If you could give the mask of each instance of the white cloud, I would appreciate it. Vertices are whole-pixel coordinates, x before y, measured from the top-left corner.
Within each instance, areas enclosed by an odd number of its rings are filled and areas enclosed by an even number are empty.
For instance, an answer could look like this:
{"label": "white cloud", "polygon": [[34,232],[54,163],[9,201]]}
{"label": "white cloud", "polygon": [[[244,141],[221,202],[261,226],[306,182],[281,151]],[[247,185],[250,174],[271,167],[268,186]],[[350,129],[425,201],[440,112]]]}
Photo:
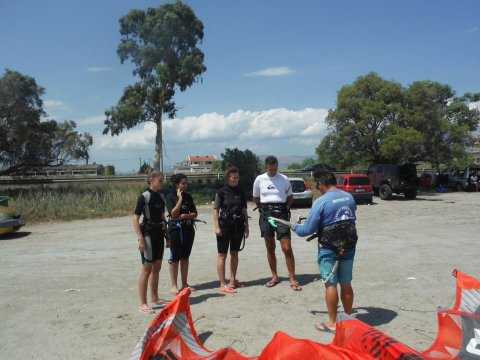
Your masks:
{"label": "white cloud", "polygon": [[154,147],[156,128],[153,123],[147,123],[142,126],[134,129],[126,130],[118,136],[105,135],[99,134],[94,134],[94,147],[98,149],[132,149],[148,147]]}
{"label": "white cloud", "polygon": [[72,111],[72,108],[68,105],[59,100],[49,99],[51,100],[44,100],[43,103],[44,109],[49,116],[54,118],[66,116]]}
{"label": "white cloud", "polygon": [[114,69],[111,67],[90,67],[88,68],[87,68],[86,72],[106,72],[111,71]]}
{"label": "white cloud", "polygon": [[[198,116],[192,116],[176,119],[168,119],[163,121],[164,160],[165,164],[172,164],[186,159],[188,155],[215,155],[219,157],[226,148],[238,148],[242,150],[249,149],[258,155],[273,154],[280,156],[287,155],[314,156],[315,150],[327,132],[325,120],[329,110],[318,108],[307,108],[299,110],[291,110],[283,108],[261,111],[251,111],[241,110],[228,114],[209,113]],[[90,152],[91,160],[100,163],[107,163],[115,165],[119,171],[129,171],[133,169],[138,169],[139,158],[152,160],[154,156],[156,129],[155,124],[148,122],[129,130],[125,130],[118,136],[104,135],[100,132],[92,132],[94,142]],[[104,119],[103,115],[90,118],[93,124],[95,120]]]}
{"label": "white cloud", "polygon": [[77,125],[85,126],[86,125],[94,125],[103,124],[105,119],[106,119],[105,115],[96,115],[98,116],[93,116],[89,117],[76,121]]}
{"label": "white cloud", "polygon": [[265,69],[253,72],[247,73],[246,76],[247,76],[268,77],[289,75],[293,73],[295,73],[296,72],[288,67],[271,67]]}
{"label": "white cloud", "polygon": [[[329,112],[325,109],[306,108],[296,111],[282,108],[254,112],[242,110],[226,115],[211,113],[179,119],[170,119],[163,122],[164,143],[168,146],[181,145],[201,148],[202,144],[218,145],[222,152],[226,144],[235,144],[229,146],[240,146],[244,144],[259,145],[272,143],[274,147],[284,144],[300,144],[313,143],[317,145],[326,132],[327,127],[324,120]],[[95,148],[102,149],[146,147],[153,147],[156,133],[156,126],[149,122],[124,132],[115,137],[98,135],[95,142]],[[91,119],[99,119],[104,117],[97,116]]]}
{"label": "white cloud", "polygon": [[480,30],[480,28],[477,26],[470,28],[464,31],[463,30],[463,34],[467,34],[477,32]]}

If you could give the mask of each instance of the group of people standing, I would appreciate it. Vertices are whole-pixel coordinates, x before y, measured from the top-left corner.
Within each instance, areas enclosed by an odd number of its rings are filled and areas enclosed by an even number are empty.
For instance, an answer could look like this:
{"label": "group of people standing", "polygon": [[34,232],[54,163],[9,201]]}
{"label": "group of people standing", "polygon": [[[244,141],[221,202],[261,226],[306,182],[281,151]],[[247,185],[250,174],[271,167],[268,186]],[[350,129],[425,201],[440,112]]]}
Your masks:
{"label": "group of people standing", "polygon": [[[315,201],[305,223],[290,224],[290,207],[294,199],[289,179],[278,171],[278,159],[274,156],[268,156],[265,160],[266,172],[258,176],[253,185],[253,200],[260,213],[259,224],[261,235],[264,239],[272,278],[264,285],[268,288],[276,286],[280,281],[277,271],[276,244],[277,239],[284,254],[289,275],[290,288],[294,291],[302,291],[301,287],[295,277],[295,260],[291,243],[291,229],[300,236],[307,236],[315,233],[319,236],[318,265],[326,290],[326,301],[329,317],[327,322],[315,324],[319,331],[334,332],[338,302],[337,282],[340,284],[340,298],[346,313],[351,314],[353,304],[352,273],[355,245],[341,249],[332,245],[331,240],[339,236],[354,236],[356,245],[355,215],[356,205],[352,196],[336,188],[335,176],[327,170],[316,170],[313,175],[316,185],[322,196]],[[140,311],[146,313],[155,313],[147,301],[147,288],[150,283],[150,304],[163,305],[167,302],[158,297],[158,279],[165,247],[170,248],[169,265],[172,294],[176,295],[186,286],[192,291],[197,291],[188,284],[189,259],[195,235],[194,221],[198,214],[191,195],[186,192],[188,184],[186,174],[177,174],[170,177],[174,188],[165,198],[160,192],[164,183],[164,175],[156,170],[147,175],[148,189],[138,199],[133,218],[134,227],[138,240],[138,248],[141,254],[142,268],[139,279]],[[215,195],[213,218],[218,251],[217,270],[220,283],[220,292],[224,294],[236,294],[238,288],[245,287],[236,278],[239,260],[238,256],[249,233],[246,194],[238,186],[240,173],[236,167],[232,166],[224,170],[225,184]],[[227,283],[226,272],[226,260],[230,249],[230,276]],[[181,275],[181,288],[177,284],[179,266]],[[168,213],[168,221],[165,217],[165,206]],[[271,218],[281,220],[273,224]]]}

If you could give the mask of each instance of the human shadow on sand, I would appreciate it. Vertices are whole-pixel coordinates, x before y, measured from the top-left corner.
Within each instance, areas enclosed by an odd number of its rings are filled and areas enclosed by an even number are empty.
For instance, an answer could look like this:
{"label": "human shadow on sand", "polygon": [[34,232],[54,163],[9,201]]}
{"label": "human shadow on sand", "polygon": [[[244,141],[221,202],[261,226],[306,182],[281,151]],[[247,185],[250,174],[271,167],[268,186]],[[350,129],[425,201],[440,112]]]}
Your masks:
{"label": "human shadow on sand", "polygon": [[[317,278],[319,278],[319,274],[297,274],[296,277],[297,282],[302,286],[304,286],[312,282],[316,281]],[[267,282],[271,281],[271,277],[263,277],[265,278],[255,279],[256,280],[242,281],[241,279],[237,280],[246,287],[259,286],[265,286]],[[208,290],[217,289],[220,287],[219,280],[215,280],[208,282],[194,285],[197,290]],[[283,282],[289,283],[289,277],[279,277],[280,283]]]}
{"label": "human shadow on sand", "polygon": [[195,293],[191,293],[190,297],[189,298],[190,305],[193,305],[198,304],[210,298],[215,298],[222,297],[226,296],[226,295],[219,293],[208,294],[196,295]]}

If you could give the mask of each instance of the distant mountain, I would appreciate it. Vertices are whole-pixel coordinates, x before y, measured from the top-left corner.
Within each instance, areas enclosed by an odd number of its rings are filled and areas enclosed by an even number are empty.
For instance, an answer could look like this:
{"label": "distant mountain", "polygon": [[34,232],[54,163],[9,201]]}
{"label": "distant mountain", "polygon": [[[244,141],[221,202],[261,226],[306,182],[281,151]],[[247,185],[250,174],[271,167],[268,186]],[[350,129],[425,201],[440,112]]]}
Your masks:
{"label": "distant mountain", "polygon": [[[316,159],[316,155],[304,156],[290,155],[292,156],[286,155],[285,156],[279,155],[275,155],[277,158],[279,162],[279,169],[282,170],[288,169],[286,168],[293,163],[299,163],[301,164],[305,159],[309,158]],[[258,155],[258,156],[262,162],[263,162],[268,155]]]}

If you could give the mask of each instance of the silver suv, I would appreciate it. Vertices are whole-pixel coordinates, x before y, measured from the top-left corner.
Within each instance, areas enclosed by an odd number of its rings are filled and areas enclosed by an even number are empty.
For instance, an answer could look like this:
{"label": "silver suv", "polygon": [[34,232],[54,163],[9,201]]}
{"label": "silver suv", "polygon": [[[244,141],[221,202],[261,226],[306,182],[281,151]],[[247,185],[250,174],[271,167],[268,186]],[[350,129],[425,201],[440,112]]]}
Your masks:
{"label": "silver suv", "polygon": [[475,191],[476,187],[470,183],[469,179],[473,175],[480,175],[480,165],[476,165],[472,166],[468,166],[463,169],[459,170],[448,170],[441,175],[448,175],[448,187],[452,188],[458,191],[464,191],[471,190]]}

